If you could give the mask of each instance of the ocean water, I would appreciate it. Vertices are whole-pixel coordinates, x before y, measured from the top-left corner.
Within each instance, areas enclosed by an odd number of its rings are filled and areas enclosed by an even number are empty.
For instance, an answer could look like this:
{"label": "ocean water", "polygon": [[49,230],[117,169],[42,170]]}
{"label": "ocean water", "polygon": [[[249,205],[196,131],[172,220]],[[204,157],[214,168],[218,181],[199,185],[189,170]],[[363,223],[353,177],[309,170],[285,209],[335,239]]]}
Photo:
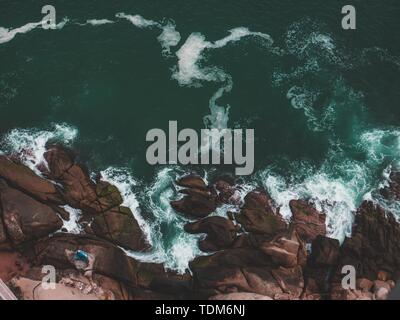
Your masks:
{"label": "ocean water", "polygon": [[[130,207],[153,247],[150,253],[127,252],[140,260],[163,262],[168,268],[184,272],[190,260],[201,253],[196,244],[200,236],[187,235],[182,229],[188,219],[174,212],[168,202],[180,196],[172,181],[193,170],[207,179],[234,169],[226,166],[151,166],[147,164],[145,134],[152,128],[167,129],[169,120],[178,120],[178,128],[255,128],[255,173],[242,178],[246,192],[257,186],[264,186],[280,207],[285,218],[290,219],[289,200],[299,198],[309,199],[327,215],[327,224],[330,235],[341,240],[350,235],[355,211],[363,199],[373,199],[400,216],[400,204],[383,201],[376,192],[387,180],[390,170],[398,168],[400,158],[400,3],[396,0],[376,1],[352,1],[357,10],[357,30],[345,31],[341,28],[341,8],[348,2],[333,0],[324,1],[310,0],[194,1],[190,0],[158,1],[91,1],[52,1],[57,13],[57,29],[42,30],[42,1],[0,0],[0,117],[1,151],[22,153],[22,160],[33,169],[43,161],[43,152],[48,141],[60,141],[73,147],[92,172],[102,172],[103,178],[116,184],[123,194],[124,204]],[[239,208],[223,207],[213,214],[222,215]],[[71,232],[81,232],[73,222],[65,223]],[[75,222],[81,213],[70,207]]]}

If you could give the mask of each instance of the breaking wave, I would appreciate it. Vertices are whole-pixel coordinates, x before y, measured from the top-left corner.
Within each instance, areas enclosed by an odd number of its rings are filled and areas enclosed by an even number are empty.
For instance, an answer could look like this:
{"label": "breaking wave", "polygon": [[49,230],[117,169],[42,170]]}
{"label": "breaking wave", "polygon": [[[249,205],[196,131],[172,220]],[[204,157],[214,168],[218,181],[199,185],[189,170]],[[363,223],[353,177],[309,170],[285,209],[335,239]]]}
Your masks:
{"label": "breaking wave", "polygon": [[144,233],[149,243],[152,244],[150,233],[151,233],[150,227],[148,223],[142,216],[140,211],[139,204],[137,197],[134,191],[138,184],[137,180],[130,174],[129,168],[119,168],[111,167],[100,172],[103,180],[117,187],[120,192],[123,199],[122,205],[130,208],[141,229]]}
{"label": "breaking wave", "polygon": [[63,228],[67,230],[67,232],[75,234],[79,234],[83,231],[81,226],[78,224],[80,218],[82,214],[82,212],[80,209],[76,209],[69,206],[69,205],[62,206],[62,208],[69,213],[69,220],[67,221],[63,219]]}
{"label": "breaking wave", "polygon": [[153,257],[158,261],[164,262],[165,267],[183,273],[187,270],[189,261],[193,260],[196,256],[201,255],[197,243],[201,236],[188,234],[182,229],[189,220],[181,215],[177,214],[171,207],[170,202],[178,197],[174,182],[185,172],[171,168],[164,168],[157,173],[151,186],[146,189],[144,197],[149,209],[154,217],[151,226],[152,232],[151,234],[153,242]]}
{"label": "breaking wave", "polygon": [[78,134],[78,130],[74,127],[66,124],[53,124],[49,130],[29,129],[23,129],[17,128],[12,130],[4,136],[1,142],[1,148],[5,153],[18,156],[24,164],[40,175],[41,174],[38,168],[41,164],[47,166],[47,163],[43,156],[46,150],[46,144],[49,142],[59,142],[66,145],[70,145],[74,141]]}

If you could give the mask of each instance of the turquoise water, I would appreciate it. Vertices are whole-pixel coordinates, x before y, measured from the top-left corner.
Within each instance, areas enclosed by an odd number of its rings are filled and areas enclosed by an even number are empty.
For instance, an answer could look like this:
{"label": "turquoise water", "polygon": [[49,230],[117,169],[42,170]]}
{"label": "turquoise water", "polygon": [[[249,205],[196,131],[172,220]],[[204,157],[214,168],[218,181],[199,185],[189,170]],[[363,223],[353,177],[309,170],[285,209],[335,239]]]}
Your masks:
{"label": "turquoise water", "polygon": [[[229,167],[154,167],[147,164],[145,135],[152,127],[167,129],[169,120],[177,120],[179,128],[189,127],[198,130],[205,127],[255,128],[255,173],[244,179],[248,190],[262,184],[281,207],[285,217],[290,217],[288,201],[293,198],[309,198],[328,216],[327,223],[331,236],[341,239],[349,234],[355,209],[363,199],[371,198],[399,213],[397,203],[383,203],[375,191],[385,182],[392,167],[396,167],[400,158],[400,72],[400,4],[396,1],[352,1],[357,10],[357,31],[341,30],[341,9],[345,1],[300,1],[169,1],[53,1],[57,14],[58,30],[44,30],[32,24],[42,19],[40,1],[2,1],[0,5],[0,132],[3,137],[2,150],[6,152],[33,149],[23,160],[33,168],[40,162],[46,140],[60,140],[74,147],[92,172],[102,171],[104,178],[116,183],[124,193],[125,204],[132,208],[154,248],[151,254],[132,254],[146,260],[164,261],[168,267],[183,271],[189,260],[199,253],[196,244],[197,238],[183,232],[184,219],[169,207],[169,201],[177,196],[171,181],[193,169],[208,178],[233,169]],[[221,208],[216,214],[224,215],[227,208]]]}

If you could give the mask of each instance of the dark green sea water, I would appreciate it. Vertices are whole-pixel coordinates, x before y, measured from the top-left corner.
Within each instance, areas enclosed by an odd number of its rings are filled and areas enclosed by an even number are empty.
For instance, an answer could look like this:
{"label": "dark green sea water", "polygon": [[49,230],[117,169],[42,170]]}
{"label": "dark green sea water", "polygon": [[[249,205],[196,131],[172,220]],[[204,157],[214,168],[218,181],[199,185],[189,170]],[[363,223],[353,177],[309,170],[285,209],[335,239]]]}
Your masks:
{"label": "dark green sea water", "polygon": [[[341,9],[348,1],[292,0],[212,1],[175,0],[171,1],[93,1],[34,1],[0,0],[0,131],[3,141],[1,150],[9,152],[31,149],[24,160],[33,167],[40,161],[45,142],[55,139],[71,144],[92,172],[102,171],[105,178],[113,181],[123,190],[126,204],[134,210],[154,247],[154,252],[141,258],[163,261],[171,268],[183,270],[191,258],[198,253],[196,238],[181,231],[185,220],[170,208],[169,200],[177,196],[171,181],[186,172],[195,170],[210,177],[232,168],[151,167],[146,161],[146,132],[153,128],[167,129],[169,120],[177,120],[179,129],[213,127],[226,123],[228,128],[255,128],[255,174],[244,179],[249,189],[262,184],[282,208],[283,215],[289,217],[288,201],[293,198],[309,198],[328,215],[328,227],[332,236],[340,239],[349,234],[355,209],[363,199],[370,198],[400,214],[397,203],[383,203],[376,193],[400,158],[400,2],[396,0],[355,0],[351,2],[357,9],[357,30],[341,29]],[[57,11],[58,30],[46,30],[26,24],[42,20],[41,7],[46,4],[53,4]],[[222,117],[218,120],[204,121],[205,117],[217,113]],[[219,100],[209,102],[219,90],[225,90]],[[215,214],[225,214],[227,208],[223,208]],[[22,28],[12,37],[14,28]]]}

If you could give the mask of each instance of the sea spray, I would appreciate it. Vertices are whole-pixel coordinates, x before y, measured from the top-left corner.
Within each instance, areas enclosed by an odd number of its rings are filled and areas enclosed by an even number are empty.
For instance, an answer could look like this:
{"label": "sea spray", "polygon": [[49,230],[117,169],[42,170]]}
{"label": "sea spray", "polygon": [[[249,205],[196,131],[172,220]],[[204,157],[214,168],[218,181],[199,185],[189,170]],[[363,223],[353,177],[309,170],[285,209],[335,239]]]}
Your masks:
{"label": "sea spray", "polygon": [[170,201],[178,199],[179,195],[175,186],[175,181],[187,173],[172,167],[163,169],[157,172],[152,185],[146,189],[145,197],[149,208],[154,216],[154,220],[152,223],[152,233],[154,250],[159,260],[164,262],[165,267],[182,273],[187,270],[189,261],[193,260],[197,256],[202,254],[198,247],[197,243],[201,236],[188,234],[183,229],[185,224],[191,220],[175,212],[170,205]]}
{"label": "sea spray", "polygon": [[69,219],[68,221],[63,219],[63,228],[67,230],[68,233],[77,234],[79,234],[83,232],[82,228],[78,223],[80,218],[83,212],[79,209],[72,208],[71,206],[67,205],[63,206],[60,207],[69,213]]}
{"label": "sea spray", "polygon": [[101,171],[101,179],[117,187],[120,192],[123,199],[122,205],[131,209],[132,212],[141,229],[144,233],[149,244],[152,244],[150,233],[151,233],[151,228],[146,220],[142,216],[140,211],[139,204],[134,189],[138,183],[131,173],[129,168],[120,168],[110,167],[105,170]]}
{"label": "sea spray", "polygon": [[49,142],[58,142],[69,146],[76,138],[78,134],[78,130],[74,127],[63,123],[61,124],[53,124],[49,130],[40,130],[35,128],[29,129],[25,129],[17,128],[12,130],[4,136],[1,142],[1,149],[8,154],[14,155],[20,158],[23,163],[39,175],[42,175],[38,168],[39,165],[43,165],[47,166],[47,163],[43,156],[46,150],[46,144]]}
{"label": "sea spray", "polygon": [[353,223],[355,211],[361,200],[359,196],[364,194],[366,187],[364,183],[365,180],[363,168],[354,163],[349,163],[338,169],[345,171],[350,169],[354,174],[353,178],[346,179],[341,177],[335,177],[329,167],[323,167],[307,177],[296,182],[292,180],[292,182],[286,178],[275,173],[271,170],[266,170],[260,173],[260,179],[264,186],[275,202],[280,208],[280,212],[287,221],[291,216],[289,205],[290,200],[295,199],[302,199],[311,201],[318,210],[326,215],[326,223],[329,236],[343,241],[345,236],[351,236],[351,228]]}

